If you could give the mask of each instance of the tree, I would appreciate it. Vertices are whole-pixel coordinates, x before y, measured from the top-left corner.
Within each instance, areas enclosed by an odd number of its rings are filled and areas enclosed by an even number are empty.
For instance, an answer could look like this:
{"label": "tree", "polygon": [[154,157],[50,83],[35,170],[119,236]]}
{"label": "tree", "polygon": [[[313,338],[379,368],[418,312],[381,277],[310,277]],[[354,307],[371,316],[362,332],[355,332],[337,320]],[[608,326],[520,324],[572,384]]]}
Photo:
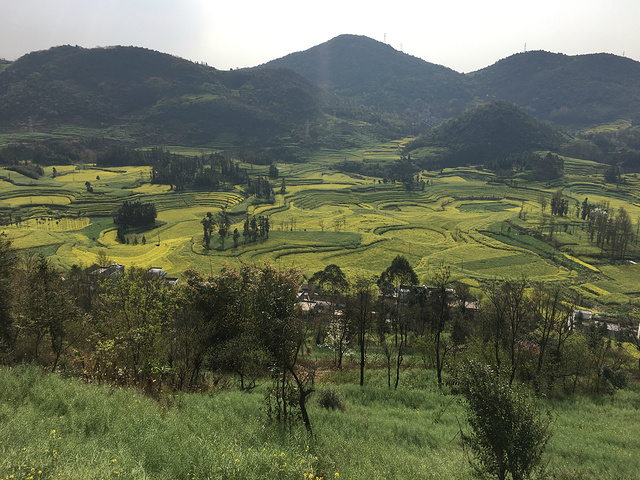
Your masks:
{"label": "tree", "polygon": [[224,250],[226,236],[227,236],[229,228],[231,224],[230,220],[227,213],[225,209],[222,209],[219,214],[219,217],[217,221],[218,229],[218,233],[220,237],[221,243],[221,248]]}
{"label": "tree", "polygon": [[378,287],[382,290],[385,296],[395,295],[396,301],[396,315],[394,319],[394,332],[396,336],[396,344],[397,342],[397,336],[400,296],[400,287],[403,285],[417,285],[418,281],[418,277],[406,258],[401,255],[397,255],[394,259],[391,264],[380,276],[377,282]]}
{"label": "tree", "polygon": [[70,293],[68,286],[47,258],[41,254],[34,258],[27,258],[25,262],[25,269],[21,271],[21,285],[19,297],[19,327],[26,341],[33,344],[31,353],[36,360],[41,361],[43,344],[46,339],[50,340],[51,351],[53,355],[52,370],[55,370],[62,355],[70,346],[69,340],[74,330],[74,326],[79,322],[81,315]]}
{"label": "tree", "polygon": [[403,294],[401,286],[412,286],[418,284],[418,279],[413,269],[406,258],[401,255],[397,255],[394,259],[391,264],[380,276],[378,280],[378,285],[384,293],[386,297],[391,296],[395,296],[395,309],[392,321],[396,354],[396,373],[395,388],[399,385],[400,368],[403,361],[404,349],[407,343],[408,325],[407,319],[401,315],[400,302]]}
{"label": "tree", "polygon": [[488,366],[473,362],[463,365],[458,374],[453,388],[464,397],[467,413],[467,421],[470,428],[470,433],[461,432],[463,444],[470,449],[478,463],[473,466],[481,473],[487,473],[501,480],[506,479],[509,473],[513,480],[521,480],[527,478],[541,463],[542,455],[551,435],[550,427],[553,420],[549,413],[544,413],[538,404],[525,393],[521,386],[513,385]]}
{"label": "tree", "polygon": [[6,351],[13,343],[14,338],[13,309],[14,298],[13,291],[13,281],[15,270],[17,263],[17,257],[10,241],[6,237],[5,233],[0,233],[0,351]]}
{"label": "tree", "polygon": [[235,228],[233,234],[234,249],[235,247],[236,249],[239,245],[239,242],[240,234],[237,228]]}
{"label": "tree", "polygon": [[397,255],[394,259],[391,264],[380,276],[378,280],[378,286],[381,288],[397,287],[401,285],[418,285],[418,277],[406,258],[401,255]]}
{"label": "tree", "polygon": [[509,379],[510,384],[514,381],[515,375],[520,364],[520,357],[523,337],[527,332],[532,323],[531,314],[532,310],[530,300],[526,294],[527,278],[523,278],[519,281],[508,280],[499,286],[495,284],[487,291],[493,309],[491,315],[494,328],[493,335],[496,368],[500,370],[502,362],[500,353],[504,344],[509,356],[509,368],[510,372]]}
{"label": "tree", "polygon": [[326,339],[327,345],[334,351],[336,356],[335,361],[336,365],[341,369],[343,355],[347,348],[353,332],[351,321],[351,317],[347,315],[343,315],[344,311],[339,311],[339,305],[343,302],[349,286],[347,279],[340,267],[334,264],[329,264],[324,269],[313,274],[309,281],[310,283],[319,285],[327,296],[328,302],[326,314],[328,327]]}
{"label": "tree", "polygon": [[332,293],[344,293],[349,286],[345,275],[339,266],[334,264],[331,264],[326,266],[323,270],[315,272],[309,280],[309,283],[316,284],[325,290]]}
{"label": "tree", "polygon": [[552,391],[556,378],[561,377],[565,371],[564,364],[564,354],[566,341],[575,330],[570,323],[574,308],[574,303],[569,300],[565,291],[559,286],[548,286],[540,282],[534,285],[532,295],[532,303],[538,354],[535,369],[534,385],[537,392],[546,391]]}
{"label": "tree", "polygon": [[[254,279],[253,286],[259,294],[254,295],[253,310],[260,313],[256,320],[257,330],[264,346],[271,356],[274,385],[270,396],[275,402],[275,416],[282,421],[289,422],[294,418],[293,405],[297,408],[307,431],[312,435],[312,429],[307,409],[307,400],[313,391],[314,369],[300,369],[298,355],[305,340],[304,323],[296,311],[295,302],[301,278],[300,272],[293,270],[281,271],[265,264],[260,268],[253,266],[242,266],[242,274]],[[295,385],[291,389],[291,379]]]}
{"label": "tree", "polygon": [[436,289],[429,294],[429,303],[431,304],[432,318],[432,323],[431,330],[434,337],[434,342],[436,358],[436,367],[438,386],[442,388],[442,372],[444,365],[444,360],[447,350],[447,346],[443,338],[443,334],[450,317],[447,288],[450,277],[450,268],[442,266],[439,270],[435,272],[432,282]]}
{"label": "tree", "polygon": [[351,318],[351,322],[355,328],[358,340],[360,357],[360,386],[364,386],[364,376],[366,356],[366,335],[369,330],[371,323],[373,300],[372,281],[364,277],[358,277],[352,286],[352,289],[347,301],[346,314]]}
{"label": "tree", "polygon": [[119,369],[122,379],[141,385],[149,390],[153,388],[157,375],[165,370],[169,362],[165,343],[170,338],[169,328],[176,309],[175,295],[166,285],[162,277],[152,275],[143,269],[134,267],[127,269],[126,273],[116,280],[108,280],[102,284],[96,311],[98,333],[94,347],[98,361],[102,363],[102,370],[108,370],[111,376]]}

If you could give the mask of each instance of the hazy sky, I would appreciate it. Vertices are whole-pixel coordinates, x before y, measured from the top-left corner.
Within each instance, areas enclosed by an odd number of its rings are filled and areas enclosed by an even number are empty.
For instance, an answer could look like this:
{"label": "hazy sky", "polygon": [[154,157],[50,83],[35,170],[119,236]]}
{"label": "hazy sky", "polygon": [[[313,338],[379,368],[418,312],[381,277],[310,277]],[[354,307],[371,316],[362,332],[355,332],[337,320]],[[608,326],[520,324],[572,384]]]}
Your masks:
{"label": "hazy sky", "polygon": [[525,49],[577,54],[608,52],[640,60],[640,0],[393,0],[319,0],[11,0],[0,0],[0,57],[13,60],[26,53],[65,44],[87,47],[115,45],[134,45],[169,53],[221,69],[254,66],[293,52],[304,50],[344,33],[363,35],[386,43],[411,55],[464,72],[474,71]]}

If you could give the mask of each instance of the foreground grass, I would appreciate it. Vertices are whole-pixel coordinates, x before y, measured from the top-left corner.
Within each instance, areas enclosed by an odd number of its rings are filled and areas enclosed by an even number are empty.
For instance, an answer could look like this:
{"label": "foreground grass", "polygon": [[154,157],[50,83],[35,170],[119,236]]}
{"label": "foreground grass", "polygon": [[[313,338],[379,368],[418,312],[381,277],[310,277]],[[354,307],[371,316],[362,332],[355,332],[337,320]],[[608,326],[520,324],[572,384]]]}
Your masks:
{"label": "foreground grass", "polygon": [[[438,394],[430,372],[416,371],[406,375],[405,384],[397,392],[381,386],[383,375],[371,374],[371,387],[346,384],[336,386],[345,400],[346,411],[322,409],[313,402],[310,412],[316,435],[311,439],[302,428],[290,431],[266,423],[262,412],[263,396],[261,392],[249,394],[231,391],[169,396],[157,402],[133,390],[86,384],[79,380],[41,374],[36,367],[0,368],[0,478],[146,479],[262,478],[266,479],[343,478],[352,479],[475,478],[458,440],[459,423],[464,423],[464,413],[456,397]],[[619,391],[614,397],[547,402],[557,419],[546,457],[548,463],[546,478],[581,479],[634,479],[640,470],[640,446],[635,419],[640,403],[640,393],[636,390]]]}

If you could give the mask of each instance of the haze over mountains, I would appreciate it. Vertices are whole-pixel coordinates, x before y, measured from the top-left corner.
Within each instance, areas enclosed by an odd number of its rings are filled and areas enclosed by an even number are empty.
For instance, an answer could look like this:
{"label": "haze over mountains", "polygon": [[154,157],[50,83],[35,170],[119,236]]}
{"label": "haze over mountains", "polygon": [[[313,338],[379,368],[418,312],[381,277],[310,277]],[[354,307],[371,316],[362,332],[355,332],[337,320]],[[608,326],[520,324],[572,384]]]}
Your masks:
{"label": "haze over mountains", "polygon": [[96,130],[125,132],[131,142],[140,144],[235,145],[270,145],[289,142],[331,143],[345,131],[338,127],[346,121],[370,125],[375,134],[382,137],[421,133],[426,125],[439,123],[487,101],[497,99],[513,102],[537,118],[570,128],[595,125],[623,118],[632,120],[640,111],[640,62],[608,54],[572,56],[542,52],[530,52],[513,55],[481,70],[465,75],[408,55],[370,38],[352,35],[342,35],[306,51],[294,53],[252,69],[223,71],[162,53],[135,47],[85,48],[67,46],[31,53],[13,62],[0,63],[0,129],[5,132],[51,131],[71,125]]}

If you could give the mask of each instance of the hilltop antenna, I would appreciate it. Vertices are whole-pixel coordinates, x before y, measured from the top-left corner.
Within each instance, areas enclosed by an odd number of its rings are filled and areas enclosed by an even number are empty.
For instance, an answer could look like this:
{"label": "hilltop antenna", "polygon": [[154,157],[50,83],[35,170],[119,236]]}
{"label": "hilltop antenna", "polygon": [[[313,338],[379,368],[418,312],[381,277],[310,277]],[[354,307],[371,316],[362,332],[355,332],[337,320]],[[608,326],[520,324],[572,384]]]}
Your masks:
{"label": "hilltop antenna", "polygon": [[527,51],[527,45],[525,41],[524,48],[524,53],[528,52]]}
{"label": "hilltop antenna", "polygon": [[384,42],[386,45],[386,33],[384,33]]}
{"label": "hilltop antenna", "polygon": [[400,46],[400,50],[402,53],[403,49],[403,45],[401,42]]}

